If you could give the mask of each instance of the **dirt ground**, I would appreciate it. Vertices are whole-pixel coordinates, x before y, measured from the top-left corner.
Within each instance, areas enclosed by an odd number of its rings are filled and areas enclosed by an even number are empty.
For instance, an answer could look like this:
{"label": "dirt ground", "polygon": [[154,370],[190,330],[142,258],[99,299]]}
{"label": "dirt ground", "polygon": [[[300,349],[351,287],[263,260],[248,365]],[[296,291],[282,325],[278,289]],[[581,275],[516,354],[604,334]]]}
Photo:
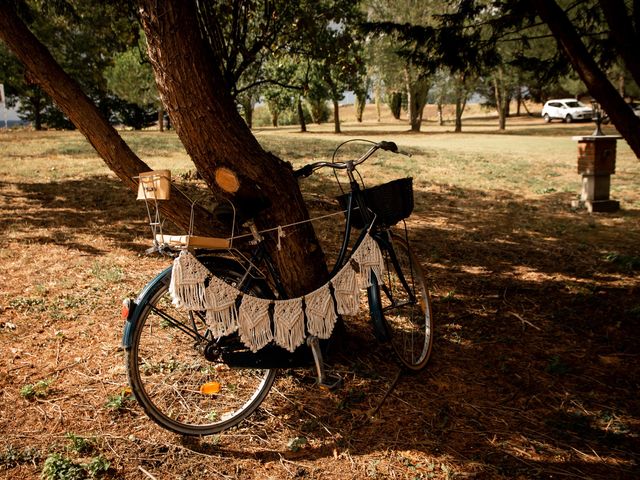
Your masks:
{"label": "dirt ground", "polygon": [[[135,296],[147,281],[169,264],[167,260],[143,255],[148,242],[144,210],[112,176],[80,174],[52,179],[37,173],[29,181],[7,174],[0,179],[0,417],[0,479],[36,479],[46,470],[54,478],[82,478],[92,472],[98,478],[130,479],[263,478],[355,479],[376,478],[417,479],[531,479],[552,478],[631,479],[640,477],[639,325],[640,321],[640,210],[637,203],[614,214],[591,215],[570,209],[571,193],[555,192],[532,199],[512,191],[463,188],[436,182],[422,182],[416,190],[416,211],[408,223],[414,246],[425,267],[432,287],[436,325],[432,359],[424,373],[402,376],[387,349],[375,343],[365,313],[347,324],[348,334],[331,359],[333,369],[344,378],[344,387],[331,393],[314,388],[312,370],[283,371],[264,405],[237,429],[204,439],[188,439],[166,432],[147,419],[129,394],[120,343],[123,323],[119,316],[121,299]],[[314,215],[328,210],[319,188],[308,197]],[[51,168],[66,168],[52,159]],[[326,224],[328,241],[335,235]]]}

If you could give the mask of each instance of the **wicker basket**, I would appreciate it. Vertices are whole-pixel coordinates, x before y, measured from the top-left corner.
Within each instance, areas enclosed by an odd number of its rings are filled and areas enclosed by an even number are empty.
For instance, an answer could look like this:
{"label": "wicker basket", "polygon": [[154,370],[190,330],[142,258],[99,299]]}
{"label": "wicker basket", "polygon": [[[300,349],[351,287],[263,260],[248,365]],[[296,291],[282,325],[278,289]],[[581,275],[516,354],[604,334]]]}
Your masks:
{"label": "wicker basket", "polygon": [[[412,177],[394,180],[371,188],[364,189],[361,192],[364,196],[367,207],[376,214],[376,224],[385,227],[389,227],[410,216],[414,206],[412,184]],[[354,228],[361,229],[366,225],[358,209],[352,212],[352,225]],[[345,194],[338,197],[341,207],[346,210],[349,194]]]}

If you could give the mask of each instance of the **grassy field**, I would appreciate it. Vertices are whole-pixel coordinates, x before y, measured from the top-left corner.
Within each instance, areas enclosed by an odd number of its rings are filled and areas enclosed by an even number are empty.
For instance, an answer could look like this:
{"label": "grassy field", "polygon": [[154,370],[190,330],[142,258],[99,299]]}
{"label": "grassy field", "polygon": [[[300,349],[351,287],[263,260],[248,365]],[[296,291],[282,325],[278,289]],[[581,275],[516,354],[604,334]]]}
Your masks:
{"label": "grassy field", "polygon": [[[570,207],[580,190],[573,136],[592,133],[593,124],[545,124],[538,118],[510,118],[507,132],[497,132],[495,119],[478,110],[465,120],[463,133],[454,135],[452,125],[438,126],[429,112],[421,134],[408,133],[406,123],[385,117],[379,123],[370,109],[363,124],[352,122],[344,111],[343,135],[332,134],[330,125],[311,125],[306,135],[292,127],[257,129],[255,135],[265,148],[296,165],[329,158],[338,143],[351,138],[394,140],[411,158],[381,153],[361,169],[368,186],[402,176],[414,176],[415,211],[407,223],[414,246],[427,272],[433,297],[436,328],[433,355],[427,370],[415,376],[401,375],[385,349],[375,344],[364,313],[347,322],[348,336],[331,360],[333,369],[345,379],[344,387],[332,393],[313,388],[313,371],[284,371],[264,406],[238,428],[215,437],[189,441],[164,431],[148,420],[129,394],[121,350],[120,299],[134,295],[169,262],[143,254],[150,243],[144,208],[117,180],[78,132],[0,131],[0,355],[0,478],[125,478],[354,479],[377,478],[422,479],[639,478],[640,404],[637,397],[639,373],[640,271],[640,165],[624,142],[619,142],[616,174],[612,178],[612,197],[622,202],[619,213],[593,214]],[[154,168],[171,168],[176,178],[194,168],[173,132],[122,132],[134,151]],[[313,216],[337,210],[333,197],[340,192],[331,175],[322,172],[301,184]],[[332,220],[315,225],[326,251],[334,247],[340,227]],[[344,154],[357,156],[358,148],[349,145]]]}

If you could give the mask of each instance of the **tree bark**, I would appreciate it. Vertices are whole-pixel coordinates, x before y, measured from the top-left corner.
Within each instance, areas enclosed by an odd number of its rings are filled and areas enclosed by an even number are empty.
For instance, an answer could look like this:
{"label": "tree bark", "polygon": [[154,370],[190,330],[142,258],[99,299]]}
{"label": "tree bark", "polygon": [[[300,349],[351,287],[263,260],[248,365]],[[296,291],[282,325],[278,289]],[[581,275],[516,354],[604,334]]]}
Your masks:
{"label": "tree bark", "polygon": [[376,80],[375,89],[375,105],[377,118],[377,122],[381,122],[381,91],[380,80],[378,79]]}
{"label": "tree bark", "polygon": [[[140,0],[140,8],[142,23],[147,37],[149,54],[162,100],[184,146],[206,183],[217,196],[230,198],[241,211],[254,208],[257,202],[271,204],[255,219],[259,228],[284,225],[308,219],[308,213],[290,165],[264,151],[240,116],[226,87],[215,56],[198,29],[197,7],[194,0]],[[311,224],[307,223],[285,231],[281,250],[276,249],[276,237],[267,237],[267,243],[289,295],[296,296],[309,291],[326,280],[327,271],[323,253],[317,241]],[[216,172],[222,167],[231,170],[239,179],[239,189],[234,192],[225,191],[216,181]]]}
{"label": "tree bark", "polygon": [[465,74],[461,74],[455,78],[455,100],[456,104],[455,119],[455,132],[458,133],[462,132],[462,117],[465,107],[466,109],[467,93],[465,83]]}
{"label": "tree bark", "polygon": [[640,120],[631,110],[589,53],[567,16],[554,0],[530,0],[543,21],[548,25],[559,45],[572,64],[591,94],[602,106],[619,132],[625,139],[636,156],[640,160]]}
{"label": "tree bark", "polygon": [[[636,29],[640,29],[640,25],[636,25],[634,29],[631,17],[623,0],[600,0],[599,3],[602,9],[610,30],[610,36],[616,45],[616,49],[621,56],[627,68],[635,80],[640,86],[640,57],[638,54],[637,49],[640,42],[640,36]],[[640,8],[640,5],[635,4],[633,8]]]}
{"label": "tree bark", "polygon": [[298,98],[297,105],[297,109],[300,127],[300,132],[306,132],[307,130],[303,107],[302,104],[302,99],[300,95]]}
{"label": "tree bark", "polygon": [[[46,48],[30,31],[7,2],[3,2],[0,12],[0,37],[26,68],[30,79],[40,86],[53,100],[61,110],[87,139],[112,171],[133,191],[137,191],[138,181],[134,177],[143,172],[152,170],[138,158],[104,117],[95,105],[84,93],[78,83],[66,74]],[[191,201],[173,186],[171,193],[171,201],[161,203],[162,212],[177,225],[185,229],[189,228]],[[213,235],[216,231],[213,217],[203,208],[195,206],[195,214],[202,220],[195,228],[196,233]]]}
{"label": "tree bark", "polygon": [[340,121],[339,114],[339,104],[337,100],[333,99],[332,102],[333,102],[334,120],[334,133],[341,133]]}
{"label": "tree bark", "polygon": [[404,72],[408,97],[409,115],[411,131],[415,132],[419,132],[421,128],[423,113],[427,98],[429,87],[428,82],[423,78],[414,79],[411,74],[409,66],[406,66]]}
{"label": "tree bark", "polygon": [[496,102],[496,108],[498,113],[499,119],[499,130],[505,130],[506,128],[505,101],[506,103],[503,86],[503,77],[502,68],[498,66],[498,70],[496,75],[494,75],[494,87]]}

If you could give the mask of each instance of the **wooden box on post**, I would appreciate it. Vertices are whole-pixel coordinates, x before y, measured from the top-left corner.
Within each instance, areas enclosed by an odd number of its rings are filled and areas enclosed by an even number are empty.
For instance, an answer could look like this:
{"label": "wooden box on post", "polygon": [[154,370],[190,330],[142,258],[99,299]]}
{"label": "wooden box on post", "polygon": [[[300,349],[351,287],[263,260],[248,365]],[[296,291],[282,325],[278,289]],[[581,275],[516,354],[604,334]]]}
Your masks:
{"label": "wooden box on post", "polygon": [[586,136],[584,137],[574,137],[578,142],[578,173],[590,175],[610,175],[615,173],[616,150],[617,136]]}
{"label": "wooden box on post", "polygon": [[616,149],[617,140],[622,137],[615,135],[592,135],[590,136],[578,136],[571,139],[578,141],[578,171],[582,176],[582,186],[580,204],[585,205],[590,212],[616,212],[619,208],[619,202],[610,198],[610,183],[611,175],[615,173]]}

